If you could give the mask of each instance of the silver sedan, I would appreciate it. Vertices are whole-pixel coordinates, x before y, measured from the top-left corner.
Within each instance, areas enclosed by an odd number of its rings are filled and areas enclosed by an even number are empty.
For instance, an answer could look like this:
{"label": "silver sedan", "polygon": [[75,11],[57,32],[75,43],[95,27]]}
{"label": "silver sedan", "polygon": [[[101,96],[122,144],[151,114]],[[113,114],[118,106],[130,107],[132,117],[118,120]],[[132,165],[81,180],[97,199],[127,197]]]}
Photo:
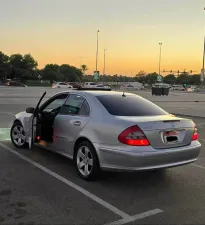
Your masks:
{"label": "silver sedan", "polygon": [[31,147],[34,144],[72,159],[75,163],[78,174],[84,179],[88,180],[97,178],[100,172],[105,170],[114,171],[134,171],[159,169],[178,166],[191,163],[197,160],[200,150],[201,145],[199,142],[197,129],[195,124],[192,120],[173,116],[156,105],[149,101],[135,94],[110,91],[82,91],[71,91],[61,92],[53,96],[41,105],[41,102],[46,93],[41,98],[35,108],[27,108],[26,111],[18,113],[15,118],[11,131],[11,139],[14,145],[19,148]]}

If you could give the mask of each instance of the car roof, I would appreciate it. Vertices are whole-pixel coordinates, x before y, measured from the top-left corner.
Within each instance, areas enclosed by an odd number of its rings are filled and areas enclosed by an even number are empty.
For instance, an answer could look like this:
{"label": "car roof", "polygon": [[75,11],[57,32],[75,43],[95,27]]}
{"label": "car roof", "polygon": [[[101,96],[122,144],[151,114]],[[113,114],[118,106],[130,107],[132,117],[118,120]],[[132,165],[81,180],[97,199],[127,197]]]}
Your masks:
{"label": "car roof", "polygon": [[128,96],[138,96],[135,94],[125,92],[111,91],[104,91],[92,90],[94,91],[90,90],[89,91],[77,90],[69,90],[71,91],[66,91],[58,92],[58,94],[63,93],[69,93],[82,94],[86,96],[93,96],[98,97],[96,96],[115,95],[121,95],[122,97],[123,93]]}

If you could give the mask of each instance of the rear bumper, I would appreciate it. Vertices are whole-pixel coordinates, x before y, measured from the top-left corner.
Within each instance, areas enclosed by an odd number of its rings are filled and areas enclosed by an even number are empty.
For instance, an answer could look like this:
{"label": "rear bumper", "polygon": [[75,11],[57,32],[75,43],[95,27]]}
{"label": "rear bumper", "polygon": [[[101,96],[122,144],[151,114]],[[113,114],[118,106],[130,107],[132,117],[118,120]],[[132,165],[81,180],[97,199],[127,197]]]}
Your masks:
{"label": "rear bumper", "polygon": [[137,151],[133,152],[129,151],[121,151],[114,149],[110,149],[98,146],[98,155],[100,163],[101,170],[118,171],[129,171],[150,170],[164,168],[174,167],[191,163],[197,160],[198,156],[200,152],[201,145],[198,141],[194,141],[188,146],[178,148],[166,149],[162,149],[158,150],[154,149],[147,150],[144,152],[140,150],[139,152]]}

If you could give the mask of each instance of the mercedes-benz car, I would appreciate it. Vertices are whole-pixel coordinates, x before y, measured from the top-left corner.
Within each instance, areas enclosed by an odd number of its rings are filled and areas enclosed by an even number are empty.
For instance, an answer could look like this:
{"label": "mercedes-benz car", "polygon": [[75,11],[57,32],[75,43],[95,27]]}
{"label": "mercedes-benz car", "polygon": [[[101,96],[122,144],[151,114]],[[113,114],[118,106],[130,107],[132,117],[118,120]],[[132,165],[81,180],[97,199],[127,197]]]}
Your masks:
{"label": "mercedes-benz car", "polygon": [[82,178],[87,180],[96,179],[101,172],[106,170],[111,171],[125,171],[156,170],[188,164],[197,160],[201,146],[196,126],[192,120],[178,117],[170,114],[158,106],[142,97],[135,94],[111,91],[84,91],[69,90],[57,93],[42,104],[40,104],[46,93],[44,93],[35,108],[29,107],[23,112],[16,114],[11,130],[11,139],[14,145],[18,148],[32,147],[33,144],[37,145],[67,157],[75,161],[75,165],[78,173]]}

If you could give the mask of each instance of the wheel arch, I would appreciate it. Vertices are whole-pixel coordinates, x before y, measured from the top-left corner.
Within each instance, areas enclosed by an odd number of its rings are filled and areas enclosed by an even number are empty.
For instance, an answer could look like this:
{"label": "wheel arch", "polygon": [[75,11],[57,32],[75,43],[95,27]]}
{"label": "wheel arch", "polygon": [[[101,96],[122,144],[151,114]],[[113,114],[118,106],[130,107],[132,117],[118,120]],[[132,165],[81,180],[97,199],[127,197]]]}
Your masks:
{"label": "wheel arch", "polygon": [[25,126],[23,122],[20,118],[15,118],[13,122],[13,124],[18,122],[21,123],[21,124],[25,130]]}
{"label": "wheel arch", "polygon": [[23,125],[21,121],[20,120],[16,118],[15,120],[14,118],[13,124],[18,122],[22,124]]}
{"label": "wheel arch", "polygon": [[86,137],[82,137],[84,136],[80,137],[75,141],[75,142],[73,150],[73,160],[75,160],[77,151],[77,145],[82,142],[85,141],[89,142],[93,147],[97,156],[98,164],[99,162],[99,157],[95,147],[92,143],[91,140],[90,140]]}

